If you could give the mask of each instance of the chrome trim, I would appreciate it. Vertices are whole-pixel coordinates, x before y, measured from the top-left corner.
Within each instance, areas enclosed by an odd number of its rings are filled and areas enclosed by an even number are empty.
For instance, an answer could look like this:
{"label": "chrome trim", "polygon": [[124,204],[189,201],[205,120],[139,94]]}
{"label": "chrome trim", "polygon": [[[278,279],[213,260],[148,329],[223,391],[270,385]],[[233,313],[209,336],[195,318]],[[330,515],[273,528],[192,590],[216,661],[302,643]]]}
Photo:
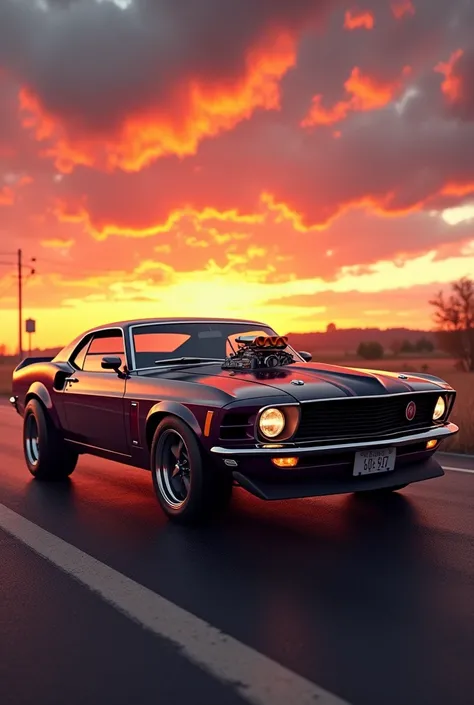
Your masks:
{"label": "chrome trim", "polygon": [[323,454],[335,452],[366,450],[383,447],[397,447],[436,439],[440,440],[456,434],[460,428],[451,422],[442,427],[434,428],[422,433],[400,436],[395,438],[351,443],[312,446],[308,447],[287,444],[283,447],[278,447],[278,443],[272,448],[257,446],[250,448],[229,448],[214,446],[209,450],[216,455],[237,456],[286,456],[314,454]]}
{"label": "chrome trim", "polygon": [[[135,328],[171,325],[182,323],[199,324],[209,324],[216,325],[220,324],[227,325],[234,323],[237,325],[246,325],[259,326],[273,330],[271,326],[266,323],[252,320],[246,320],[242,319],[230,320],[223,319],[219,320],[211,319],[173,319],[169,320],[152,320],[146,323],[130,324],[128,330],[131,358],[132,364],[129,369],[130,372],[134,372],[149,369],[157,369],[155,368],[136,368],[136,361],[133,337],[133,331]],[[307,364],[295,349],[291,345],[287,345],[295,354],[300,362]]]}
{"label": "chrome trim", "polygon": [[316,399],[304,400],[299,401],[302,404],[332,401],[339,401],[357,399],[387,398],[421,394],[436,394],[441,395],[443,392],[451,396],[455,394],[455,390],[453,388],[445,389],[441,387],[442,391],[438,391],[438,389],[422,390],[383,394],[365,395],[360,395],[337,397],[329,397]]}
{"label": "chrome trim", "polygon": [[166,365],[153,365],[152,367],[140,368],[128,369],[129,373],[144,372],[151,370],[155,371],[164,370],[168,370],[169,368],[188,367],[193,367],[193,365],[214,365],[224,361],[224,358],[220,358],[212,361],[194,363],[187,365],[184,363],[180,365],[177,365],[173,362]]}
{"label": "chrome trim", "polygon": [[131,455],[112,450],[98,446],[93,445],[69,438],[64,438],[65,442],[73,444],[85,449],[89,449],[93,450],[107,453],[126,458],[131,458]]}
{"label": "chrome trim", "polygon": [[218,323],[227,324],[234,323],[248,325],[259,325],[264,327],[271,328],[268,324],[261,321],[242,319],[208,319],[179,318],[175,319],[150,319],[146,322],[135,323],[129,322],[129,328],[146,327],[153,325],[173,325],[179,323],[212,324],[220,324]]}
{"label": "chrome trim", "polygon": [[[67,363],[76,370],[78,369],[71,361],[74,356],[86,338],[90,337],[92,342],[93,337],[98,334],[103,332],[114,331],[120,331],[122,336],[124,351],[124,356],[127,368],[129,367],[128,362],[127,350],[126,346],[125,335],[123,328],[119,326],[113,326],[105,328],[98,328],[94,330],[90,330],[82,336],[67,359]],[[84,372],[84,370],[80,369],[79,372]]]}

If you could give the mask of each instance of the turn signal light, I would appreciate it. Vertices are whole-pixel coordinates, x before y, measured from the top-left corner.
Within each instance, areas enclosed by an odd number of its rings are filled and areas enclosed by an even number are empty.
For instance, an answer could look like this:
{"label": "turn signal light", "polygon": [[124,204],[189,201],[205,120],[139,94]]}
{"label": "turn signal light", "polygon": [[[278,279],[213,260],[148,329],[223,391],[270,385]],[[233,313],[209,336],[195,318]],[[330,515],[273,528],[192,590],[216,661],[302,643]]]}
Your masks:
{"label": "turn signal light", "polygon": [[429,440],[428,442],[427,440],[426,447],[428,449],[432,449],[436,447],[438,443],[438,440]]}
{"label": "turn signal light", "polygon": [[298,462],[298,458],[294,457],[283,457],[281,458],[272,458],[272,462],[278,467],[294,467],[296,466]]}

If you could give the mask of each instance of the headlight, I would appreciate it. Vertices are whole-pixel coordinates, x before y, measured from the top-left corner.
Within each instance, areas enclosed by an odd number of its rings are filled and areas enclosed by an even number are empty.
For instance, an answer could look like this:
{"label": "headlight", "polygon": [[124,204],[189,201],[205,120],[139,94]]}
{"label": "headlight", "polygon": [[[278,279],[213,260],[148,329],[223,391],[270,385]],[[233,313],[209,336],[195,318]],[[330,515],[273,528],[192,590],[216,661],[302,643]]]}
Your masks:
{"label": "headlight", "polygon": [[260,414],[259,423],[259,428],[262,434],[269,438],[274,438],[280,435],[284,429],[286,421],[283,412],[276,408],[268,408]]}
{"label": "headlight", "polygon": [[433,414],[433,420],[435,421],[441,419],[444,415],[446,411],[446,402],[444,398],[445,397],[440,396],[437,401],[436,404]]}

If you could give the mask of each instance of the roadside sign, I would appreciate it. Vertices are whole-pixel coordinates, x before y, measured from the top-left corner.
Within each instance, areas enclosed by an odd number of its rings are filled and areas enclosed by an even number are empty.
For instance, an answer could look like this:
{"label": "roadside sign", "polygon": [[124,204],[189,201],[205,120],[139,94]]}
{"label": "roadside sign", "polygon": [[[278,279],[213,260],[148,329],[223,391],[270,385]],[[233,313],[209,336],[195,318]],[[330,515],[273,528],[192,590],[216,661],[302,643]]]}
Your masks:
{"label": "roadside sign", "polygon": [[25,323],[26,325],[26,332],[30,334],[35,333],[36,331],[36,321],[33,319],[27,319]]}

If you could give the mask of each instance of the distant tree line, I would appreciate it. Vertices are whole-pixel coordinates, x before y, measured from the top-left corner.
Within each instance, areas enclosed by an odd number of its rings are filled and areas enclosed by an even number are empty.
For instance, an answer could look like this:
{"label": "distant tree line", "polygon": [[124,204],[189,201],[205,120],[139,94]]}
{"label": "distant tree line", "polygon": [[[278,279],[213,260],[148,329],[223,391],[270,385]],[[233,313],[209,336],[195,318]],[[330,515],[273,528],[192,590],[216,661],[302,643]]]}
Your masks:
{"label": "distant tree line", "polygon": [[[398,341],[393,341],[390,346],[390,350],[395,357],[401,354],[428,354],[434,351],[434,344],[427,337],[422,337],[413,343],[408,340]],[[357,355],[363,359],[372,360],[382,359],[385,354],[384,346],[377,341],[365,341],[360,343],[357,349]]]}

